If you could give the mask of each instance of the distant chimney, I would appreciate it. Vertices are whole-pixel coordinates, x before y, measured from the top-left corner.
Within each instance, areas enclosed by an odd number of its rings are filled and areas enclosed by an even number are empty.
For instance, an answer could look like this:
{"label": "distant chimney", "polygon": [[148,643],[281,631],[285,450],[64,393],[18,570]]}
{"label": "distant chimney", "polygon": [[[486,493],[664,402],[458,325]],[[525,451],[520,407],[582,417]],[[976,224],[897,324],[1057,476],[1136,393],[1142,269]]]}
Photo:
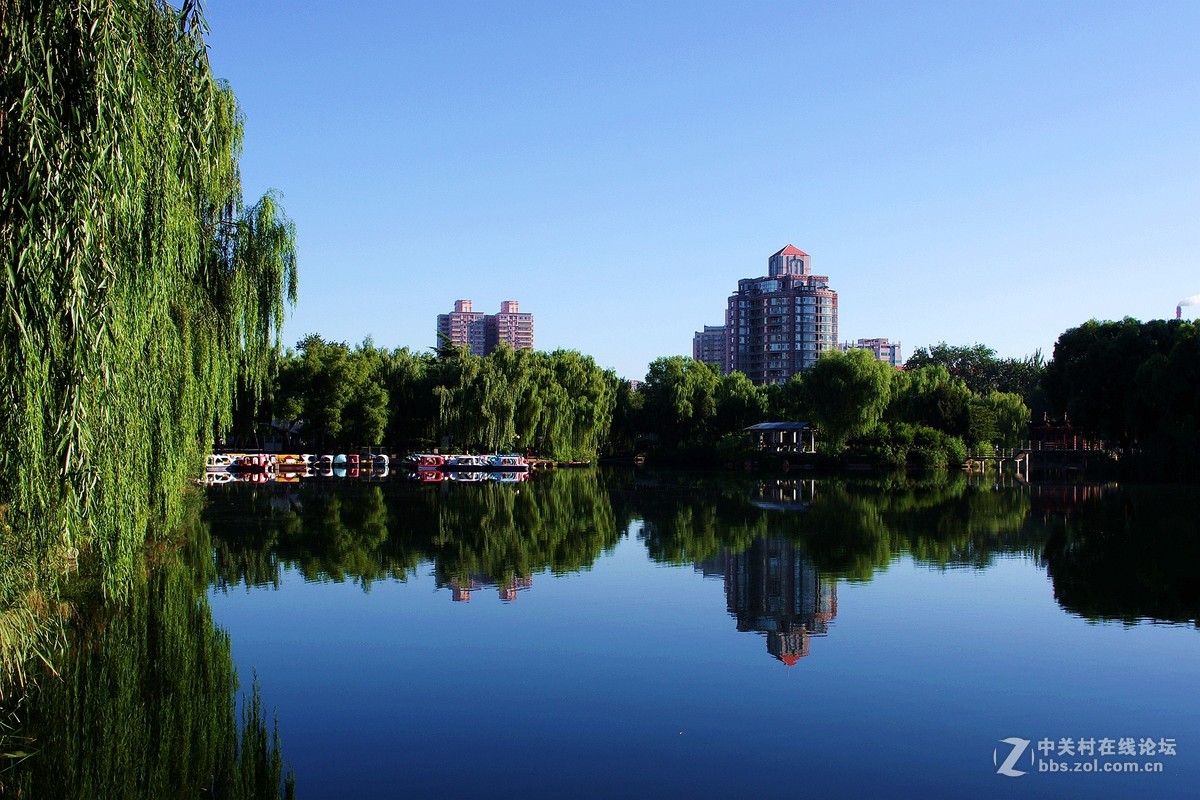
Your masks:
{"label": "distant chimney", "polygon": [[1176,315],[1176,319],[1181,319],[1182,313],[1182,307],[1200,305],[1200,295],[1193,295],[1182,300],[1177,304]]}

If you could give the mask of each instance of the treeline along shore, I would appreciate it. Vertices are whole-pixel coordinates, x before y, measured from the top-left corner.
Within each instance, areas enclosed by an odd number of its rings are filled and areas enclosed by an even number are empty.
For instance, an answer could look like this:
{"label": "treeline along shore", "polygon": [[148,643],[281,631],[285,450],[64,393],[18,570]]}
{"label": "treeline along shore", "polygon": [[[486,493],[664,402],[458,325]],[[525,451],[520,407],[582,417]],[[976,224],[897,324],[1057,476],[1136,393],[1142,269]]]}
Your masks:
{"label": "treeline along shore", "polygon": [[1023,358],[1002,358],[984,344],[920,347],[901,370],[877,361],[865,350],[826,353],[813,368],[779,385],[755,385],[742,373],[725,374],[685,356],[659,357],[636,386],[575,351],[537,352],[502,348],[482,358],[448,344],[435,351],[381,350],[370,339],[355,347],[311,334],[281,355],[261,404],[243,403],[234,427],[242,442],[264,433],[283,436],[285,448],[384,447],[393,453],[438,448],[496,451],[517,450],[556,460],[589,460],[597,457],[644,454],[651,460],[698,465],[741,464],[752,452],[745,428],[766,421],[805,421],[814,427],[819,460],[827,466],[868,463],[882,469],[958,467],[974,452],[1021,448],[1044,420],[1070,429],[1075,438],[1103,451],[1111,468],[1149,477],[1195,477],[1199,398],[1200,332],[1192,321],[1127,319],[1114,322],[1091,321],[1062,333],[1049,363],[1039,353]]}

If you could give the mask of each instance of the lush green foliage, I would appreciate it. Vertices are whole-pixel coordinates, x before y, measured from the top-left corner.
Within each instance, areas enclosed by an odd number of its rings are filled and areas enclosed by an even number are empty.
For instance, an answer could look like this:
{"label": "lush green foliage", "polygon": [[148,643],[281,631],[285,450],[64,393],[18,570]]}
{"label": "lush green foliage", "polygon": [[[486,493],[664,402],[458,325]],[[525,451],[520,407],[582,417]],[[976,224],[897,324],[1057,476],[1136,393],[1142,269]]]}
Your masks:
{"label": "lush green foliage", "polygon": [[132,557],[152,519],[170,520],[178,514],[178,491],[200,462],[198,444],[229,423],[238,380],[252,388],[266,378],[285,301],[295,293],[294,232],[272,194],[249,206],[243,204],[238,166],[243,120],[232,91],[212,77],[193,3],[183,15],[158,2],[83,0],[77,3],[32,2],[0,4],[0,370],[6,376],[0,407],[0,503],[9,504],[12,527],[38,559],[55,549],[90,548],[107,569],[109,591],[117,591],[129,581]]}
{"label": "lush green foliage", "polygon": [[572,351],[538,352],[502,347],[485,357],[476,357],[459,348],[445,347],[437,354],[418,354],[405,349],[390,351],[376,349],[369,340],[352,349],[343,343],[328,343],[314,335],[301,340],[297,353],[288,353],[282,360],[272,402],[264,411],[289,422],[302,421],[302,445],[317,449],[328,445],[369,446],[383,443],[397,449],[421,449],[433,446],[490,451],[528,450],[555,459],[589,459],[595,457],[608,437],[619,383],[612,373],[600,369],[592,359]]}
{"label": "lush green foliage", "polygon": [[302,419],[309,435],[318,446],[329,439],[371,444],[381,441],[387,421],[388,393],[379,380],[382,354],[368,343],[352,351],[345,343],[327,343],[317,335],[309,335],[298,344],[298,354],[285,357],[281,361],[276,384],[274,413],[289,423]]}
{"label": "lush green foliage", "polygon": [[1076,429],[1092,437],[1102,438],[1126,453],[1137,452],[1142,462],[1156,470],[1178,475],[1200,474],[1200,344],[1200,325],[1181,320],[1154,320],[1143,322],[1128,318],[1120,321],[1097,322],[1093,320],[1063,333],[1055,345],[1054,358],[1046,371],[1045,382],[1050,398]]}
{"label": "lush green foliage", "polygon": [[718,412],[717,392],[722,378],[713,366],[682,356],[657,358],[649,366],[645,381],[640,391],[643,396],[643,426],[669,446],[676,446],[703,438],[712,433],[712,424]]}
{"label": "lush green foliage", "polygon": [[828,353],[813,369],[782,386],[754,386],[743,374],[720,375],[714,368],[680,355],[652,361],[645,380],[637,391],[580,355],[565,350],[549,354],[503,348],[482,359],[450,346],[434,354],[376,349],[369,340],[354,348],[311,335],[282,360],[273,402],[263,411],[289,426],[301,420],[303,429],[289,447],[366,446],[381,444],[400,450],[443,446],[484,450],[527,449],[554,458],[592,458],[599,452],[626,453],[650,447],[665,453],[730,462],[746,456],[744,427],[771,419],[812,421],[820,427],[822,447],[833,455],[841,455],[849,444],[864,445],[884,463],[960,464],[967,445],[1014,445],[1022,438],[1030,413],[1017,396],[989,389],[981,396],[944,366],[934,365],[898,372],[858,350]]}
{"label": "lush green foliage", "polygon": [[943,469],[962,465],[967,459],[967,448],[960,437],[927,425],[898,422],[887,422],[874,427],[854,441],[853,448],[856,453],[873,458],[879,467],[901,469],[909,465],[926,469]]}
{"label": "lush green foliage", "polygon": [[970,418],[970,427],[967,441],[978,444],[993,443],[1004,448],[1015,448],[1020,445],[1030,420],[1030,410],[1018,394],[996,391],[981,396],[973,397],[969,408]]}
{"label": "lush green foliage", "polygon": [[898,371],[872,357],[865,349],[826,353],[813,368],[781,386],[754,386],[742,373],[720,376],[713,368],[684,357],[660,358],[651,364],[645,383],[640,392],[619,394],[615,412],[623,436],[620,446],[628,450],[637,439],[628,432],[654,433],[663,451],[715,458],[721,462],[740,461],[746,457],[744,428],[758,422],[773,420],[812,422],[819,428],[818,445],[827,455],[839,458],[851,450],[886,466],[918,465],[939,468],[963,463],[969,446],[1015,446],[1025,434],[1030,412],[1018,396],[988,388],[984,394],[975,393],[945,366],[931,365]]}
{"label": "lush green foliage", "polygon": [[[720,375],[714,367],[683,356],[661,357],[650,364],[645,381],[636,393],[626,392],[619,395],[615,414],[620,423],[618,429],[653,435],[660,447],[670,452],[711,452],[714,445],[724,436],[741,433],[745,427],[766,420],[769,395],[764,387],[754,386],[744,374]],[[613,451],[619,452],[632,450],[637,437],[627,435],[621,442],[614,442]]]}
{"label": "lush green foliage", "polygon": [[963,380],[953,377],[944,366],[929,366],[902,371],[895,376],[894,400],[889,409],[889,419],[930,427],[961,438],[967,436],[970,425],[970,407],[973,395]]}
{"label": "lush green foliage", "polygon": [[877,360],[868,350],[854,349],[846,352],[833,351],[825,353],[809,371],[803,375],[799,383],[800,404],[819,427],[821,434],[820,446],[832,453],[840,453],[849,438],[865,433],[878,423],[891,402],[893,367]]}
{"label": "lush green foliage", "polygon": [[[59,603],[51,587],[45,586],[45,574],[58,575],[71,567],[72,559],[62,550],[54,551],[52,559],[45,558],[31,547],[6,521],[4,511],[0,508],[0,598],[4,601],[0,606],[0,702],[4,699],[8,686],[24,686],[29,661],[49,666],[60,652],[64,644],[61,622],[68,609]],[[0,721],[0,732],[4,723]]]}
{"label": "lush green foliage", "polygon": [[1018,394],[1026,404],[1032,407],[1038,402],[1040,378],[1046,365],[1040,351],[1025,359],[998,358],[992,348],[977,343],[969,346],[954,346],[944,342],[925,348],[918,348],[904,365],[909,370],[932,366],[944,367],[953,377],[961,379],[972,392],[978,395],[985,395],[993,391]]}

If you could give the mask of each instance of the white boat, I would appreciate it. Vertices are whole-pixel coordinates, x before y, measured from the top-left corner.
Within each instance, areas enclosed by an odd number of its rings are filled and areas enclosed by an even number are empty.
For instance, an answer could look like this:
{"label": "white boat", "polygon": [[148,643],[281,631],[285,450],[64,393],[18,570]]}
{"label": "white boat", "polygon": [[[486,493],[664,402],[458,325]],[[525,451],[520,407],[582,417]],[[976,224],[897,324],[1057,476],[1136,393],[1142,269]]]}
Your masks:
{"label": "white boat", "polygon": [[488,460],[488,456],[463,454],[446,457],[445,468],[454,471],[486,469],[490,467]]}
{"label": "white boat", "polygon": [[495,454],[487,456],[490,466],[495,469],[511,472],[527,470],[528,464],[523,456],[516,454]]}
{"label": "white boat", "polygon": [[229,467],[233,465],[233,457],[223,454],[212,454],[206,457],[206,472],[218,472],[227,471]]}

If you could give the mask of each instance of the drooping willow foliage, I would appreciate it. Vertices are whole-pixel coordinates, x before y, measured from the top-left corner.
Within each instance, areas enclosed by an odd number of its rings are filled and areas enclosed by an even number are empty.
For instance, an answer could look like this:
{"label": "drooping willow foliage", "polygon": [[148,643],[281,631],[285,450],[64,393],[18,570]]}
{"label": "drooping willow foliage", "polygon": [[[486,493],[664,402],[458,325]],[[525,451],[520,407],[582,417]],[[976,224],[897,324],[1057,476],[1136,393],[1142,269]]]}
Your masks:
{"label": "drooping willow foliage", "polygon": [[271,193],[250,206],[243,202],[238,166],[244,123],[235,95],[210,72],[199,13],[191,0],[180,11],[156,0],[0,0],[0,371],[0,503],[8,505],[8,521],[34,558],[77,548],[102,565],[109,593],[118,592],[150,522],[170,523],[178,512],[179,489],[199,465],[199,445],[228,425],[238,380],[253,388],[266,378],[286,302],[295,300],[295,231]]}
{"label": "drooping willow foliage", "polygon": [[277,419],[302,421],[302,442],[288,442],[293,447],[363,446],[383,444],[401,450],[438,446],[489,451],[530,450],[540,456],[565,460],[595,458],[607,441],[612,422],[619,382],[614,373],[600,368],[593,359],[573,351],[542,352],[501,347],[485,357],[475,356],[461,348],[443,347],[438,354],[378,349],[369,340],[354,348],[310,334],[281,359],[269,411]]}

